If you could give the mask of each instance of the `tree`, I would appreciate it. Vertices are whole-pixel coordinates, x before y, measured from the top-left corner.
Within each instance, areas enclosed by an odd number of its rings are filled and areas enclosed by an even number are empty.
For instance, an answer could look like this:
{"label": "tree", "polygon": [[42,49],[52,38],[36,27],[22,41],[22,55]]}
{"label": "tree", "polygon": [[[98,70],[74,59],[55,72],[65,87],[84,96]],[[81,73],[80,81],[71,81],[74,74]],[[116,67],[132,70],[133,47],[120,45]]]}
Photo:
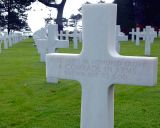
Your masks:
{"label": "tree", "polygon": [[5,16],[3,15],[5,15],[3,7],[3,6],[0,2],[0,30],[3,30],[3,28],[5,24]]}
{"label": "tree", "polygon": [[8,29],[8,33],[12,30],[20,30],[25,27],[26,27],[27,23],[26,22],[27,18],[27,14],[25,14],[26,11],[30,9],[30,8],[27,7],[32,3],[30,2],[34,2],[34,0],[0,0],[0,8],[1,14],[3,18],[2,17],[1,25],[3,28],[7,28]]}
{"label": "tree", "polygon": [[61,0],[61,2],[60,3],[56,3],[56,1],[54,0],[37,0],[40,2],[49,7],[52,7],[57,9],[57,16],[55,21],[57,25],[58,23],[58,29],[59,31],[63,30],[63,12],[66,1],[67,0]]}
{"label": "tree", "polygon": [[82,15],[80,14],[75,14],[77,15],[72,14],[69,19],[71,20],[69,26],[72,27],[76,27],[79,20],[82,19]]}
{"label": "tree", "polygon": [[117,4],[117,24],[121,26],[123,32],[124,31],[126,33],[128,33],[131,29],[131,28],[135,27],[135,15],[134,11],[133,0],[116,0],[113,2]]}
{"label": "tree", "polygon": [[149,0],[134,0],[135,9],[136,15],[136,20],[137,24],[142,24],[143,26],[150,25],[157,27],[160,27],[160,7],[159,9],[160,1],[158,0],[153,0],[155,1]]}
{"label": "tree", "polygon": [[103,0],[101,0],[97,3],[105,3],[105,1]]}
{"label": "tree", "polygon": [[52,23],[53,20],[55,20],[51,17],[46,17],[48,18],[44,18],[45,22],[46,25]]}
{"label": "tree", "polygon": [[150,25],[157,28],[157,29],[160,28],[160,10],[159,6],[160,4],[160,0],[126,0],[115,0],[114,3],[116,3],[118,7],[118,10],[117,23],[122,26],[122,29],[130,28],[135,26],[142,27],[142,28],[146,26],[146,25]]}

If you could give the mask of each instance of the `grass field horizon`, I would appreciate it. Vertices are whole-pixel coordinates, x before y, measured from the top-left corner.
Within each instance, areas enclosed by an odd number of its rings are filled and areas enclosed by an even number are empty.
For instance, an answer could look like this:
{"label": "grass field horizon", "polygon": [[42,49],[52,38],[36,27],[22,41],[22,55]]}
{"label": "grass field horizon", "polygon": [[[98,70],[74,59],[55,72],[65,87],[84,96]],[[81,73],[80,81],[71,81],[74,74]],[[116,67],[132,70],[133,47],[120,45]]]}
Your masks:
{"label": "grass field horizon", "polygon": [[[80,126],[81,93],[81,86],[79,82],[70,80],[61,80],[56,84],[49,84],[46,82],[45,69],[45,63],[40,62],[40,58],[37,52],[37,50],[33,45],[33,39],[27,39],[23,41],[6,50],[2,49],[2,53],[0,53],[0,128],[79,128]],[[121,85],[115,85],[115,124],[114,128],[160,128],[160,72],[160,63],[158,63],[158,82],[156,86],[150,87],[135,86]],[[121,55],[138,56],[144,56],[144,41],[141,41],[140,46],[137,46],[130,41],[126,42],[121,42]],[[160,58],[160,38],[157,38],[152,45],[151,56]],[[73,43],[70,43],[71,47],[67,49],[58,49],[58,52],[63,53],[80,53],[81,49],[81,45],[77,50],[73,49]]]}

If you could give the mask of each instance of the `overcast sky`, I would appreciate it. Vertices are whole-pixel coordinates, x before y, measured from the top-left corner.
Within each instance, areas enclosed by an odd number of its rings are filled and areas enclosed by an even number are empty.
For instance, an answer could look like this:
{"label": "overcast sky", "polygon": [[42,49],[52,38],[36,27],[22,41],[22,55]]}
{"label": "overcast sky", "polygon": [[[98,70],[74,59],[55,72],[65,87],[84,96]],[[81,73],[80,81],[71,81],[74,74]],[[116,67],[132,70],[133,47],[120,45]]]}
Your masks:
{"label": "overcast sky", "polygon": [[[32,32],[34,32],[39,29],[45,25],[44,18],[49,16],[49,15],[51,11],[51,16],[55,18],[56,18],[56,13],[57,13],[56,9],[52,9],[38,2],[34,2],[31,6],[32,6],[32,8],[28,13],[28,23],[32,30]],[[69,18],[71,15],[72,14],[77,14],[78,12],[78,10],[82,5],[84,3],[87,1],[91,2],[92,3],[98,3],[96,2],[100,0],[67,0],[66,4],[65,5],[63,17]],[[105,3],[110,3],[114,1],[112,0],[104,0],[107,2]]]}

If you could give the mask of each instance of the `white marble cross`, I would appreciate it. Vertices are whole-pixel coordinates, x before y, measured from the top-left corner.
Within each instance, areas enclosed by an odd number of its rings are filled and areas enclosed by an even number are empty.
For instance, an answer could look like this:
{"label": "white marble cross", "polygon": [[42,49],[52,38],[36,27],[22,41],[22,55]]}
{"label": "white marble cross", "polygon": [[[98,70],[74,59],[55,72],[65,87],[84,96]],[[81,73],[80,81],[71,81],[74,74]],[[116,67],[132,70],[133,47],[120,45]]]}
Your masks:
{"label": "white marble cross", "polygon": [[150,32],[151,31],[150,33],[151,37],[151,43],[153,43],[155,38],[159,37],[157,36],[157,32],[154,30],[155,29],[151,27],[150,30],[151,28]]}
{"label": "white marble cross", "polygon": [[12,43],[15,44],[15,33],[13,31],[12,36]]}
{"label": "white marble cross", "polygon": [[69,31],[67,29],[64,34],[63,31],[60,31],[59,36],[60,40],[69,40]]}
{"label": "white marble cross", "polygon": [[82,38],[81,35],[82,37],[81,32],[78,32],[76,28],[75,28],[72,34],[69,34],[69,32],[67,30],[64,34],[63,31],[60,31],[59,36],[61,41],[62,40],[63,40],[65,36],[65,40],[69,40],[69,37],[72,37],[73,39],[73,45],[74,49],[77,49],[78,47],[78,39],[81,43],[82,42]]}
{"label": "white marble cross", "polygon": [[146,26],[145,39],[145,55],[149,56],[151,52],[151,44],[154,42],[154,38],[156,37],[156,34],[153,28],[150,27],[152,26]]}
{"label": "white marble cross", "polygon": [[46,67],[46,73],[47,77],[51,77],[63,79],[69,79],[76,80],[80,82],[82,87],[82,92],[81,115],[81,128],[114,128],[114,88],[113,84],[125,84],[134,85],[151,86],[157,83],[157,58],[151,57],[139,57],[123,56],[119,55],[116,51],[116,24],[117,6],[114,4],[91,4],[89,5],[83,5],[82,9],[83,13],[83,21],[82,19],[83,27],[83,31],[82,35],[83,41],[83,48],[81,54],[65,54],[55,53],[47,54]]}
{"label": "white marble cross", "polygon": [[[51,25],[51,23],[48,27],[48,38],[47,45],[48,53],[55,53],[57,48],[68,48],[69,46],[69,41],[67,40],[59,40],[58,37],[58,26],[56,25]],[[51,83],[55,83],[58,82],[58,79],[57,79],[53,77],[47,77],[47,82]]]}
{"label": "white marble cross", "polygon": [[43,57],[46,56],[42,53],[46,53],[44,51],[46,50],[47,46],[47,42],[43,40],[47,40],[47,29],[45,28],[41,28],[41,29],[34,33],[33,38],[34,36],[34,41],[35,41],[38,52],[40,54],[41,62],[45,62],[45,58]]}
{"label": "white marble cross", "polygon": [[59,40],[58,37],[58,26],[56,25],[51,25],[51,23],[48,27],[48,53],[55,53],[57,48],[68,48],[69,46],[69,41],[67,40]]}
{"label": "white marble cross", "polygon": [[4,49],[8,49],[8,40],[7,35],[4,35]]}
{"label": "white marble cross", "polygon": [[142,39],[145,40],[145,55],[149,56],[150,54],[151,49],[150,51],[151,48],[151,43],[155,42],[154,41],[154,37],[155,39],[156,35],[153,29],[153,28],[150,27],[152,26],[146,26],[146,28],[142,30],[144,31],[142,32],[138,32],[137,34],[139,39],[140,37],[144,38]]}
{"label": "white marble cross", "polygon": [[74,49],[78,49],[78,38],[80,38],[79,34],[78,33],[76,28],[75,28],[72,34],[68,34],[70,35],[68,36],[73,38],[73,45]]}
{"label": "white marble cross", "polygon": [[10,31],[8,37],[9,43],[9,47],[12,47],[13,43],[12,38],[12,33]]}
{"label": "white marble cross", "polygon": [[144,41],[145,40],[146,32],[145,33],[146,30],[144,28],[142,32],[140,32],[140,28],[137,27],[136,29],[136,33],[135,31],[134,33],[136,37],[136,44],[137,46],[140,45],[140,39],[141,37]]}
{"label": "white marble cross", "polygon": [[3,38],[0,34],[0,54],[2,51],[2,44]]}
{"label": "white marble cross", "polygon": [[131,32],[128,33],[131,34],[131,41],[134,42],[135,38],[135,32],[133,27]]}
{"label": "white marble cross", "polygon": [[69,40],[69,32],[70,31],[66,30],[65,35],[65,40]]}
{"label": "white marble cross", "polygon": [[37,39],[37,43],[39,47],[39,50],[38,48],[40,55],[40,61],[42,62],[46,62],[47,46],[47,39]]}
{"label": "white marble cross", "polygon": [[142,39],[145,40],[145,36],[146,30],[144,27],[142,33],[141,31],[142,35]]}
{"label": "white marble cross", "polygon": [[140,44],[140,28],[137,27],[136,30],[135,34],[136,38],[136,45],[139,46]]}
{"label": "white marble cross", "polygon": [[72,34],[74,34],[73,39],[74,45],[74,49],[77,49],[78,47],[78,41],[77,36],[78,32],[77,34],[77,29],[74,29],[74,33]]}
{"label": "white marble cross", "polygon": [[0,54],[2,51],[2,42],[0,42]]}
{"label": "white marble cross", "polygon": [[0,32],[0,54],[2,51],[2,43],[4,40],[4,38],[2,34]]}
{"label": "white marble cross", "polygon": [[150,55],[150,51],[151,47],[150,49],[151,45],[151,40],[150,31],[150,27],[148,26],[146,26],[146,32],[145,36],[146,34],[145,41],[145,55],[149,55],[148,56]]}
{"label": "white marble cross", "polygon": [[116,28],[117,37],[116,40],[116,49],[119,54],[120,51],[120,41],[128,41],[128,36],[121,32],[121,30],[120,25],[117,25]]}

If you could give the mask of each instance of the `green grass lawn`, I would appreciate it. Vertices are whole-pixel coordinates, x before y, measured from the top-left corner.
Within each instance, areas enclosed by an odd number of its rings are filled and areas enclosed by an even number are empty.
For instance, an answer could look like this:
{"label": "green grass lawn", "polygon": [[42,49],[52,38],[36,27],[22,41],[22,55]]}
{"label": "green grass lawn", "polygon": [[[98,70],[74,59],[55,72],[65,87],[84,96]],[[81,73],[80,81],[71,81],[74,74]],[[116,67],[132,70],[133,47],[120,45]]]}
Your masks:
{"label": "green grass lawn", "polygon": [[[45,72],[45,64],[40,62],[40,58],[35,47],[34,48],[32,39],[28,39],[24,41],[15,45],[11,48],[2,51],[0,55],[0,128],[79,128],[80,122],[81,88],[80,84],[76,81],[66,80],[60,80],[58,84],[50,84],[46,83]],[[153,87],[145,87],[122,85],[115,85],[115,128],[160,128],[160,73],[158,73],[158,85]],[[141,46],[136,46],[131,42],[123,42],[121,46],[121,55],[144,56],[144,42],[141,42]],[[160,57],[160,38],[155,40],[154,44],[152,46],[152,56]],[[81,47],[75,51],[71,42],[71,47],[68,49],[59,49],[58,52],[76,53],[80,53]],[[160,62],[159,65],[160,68]]]}

